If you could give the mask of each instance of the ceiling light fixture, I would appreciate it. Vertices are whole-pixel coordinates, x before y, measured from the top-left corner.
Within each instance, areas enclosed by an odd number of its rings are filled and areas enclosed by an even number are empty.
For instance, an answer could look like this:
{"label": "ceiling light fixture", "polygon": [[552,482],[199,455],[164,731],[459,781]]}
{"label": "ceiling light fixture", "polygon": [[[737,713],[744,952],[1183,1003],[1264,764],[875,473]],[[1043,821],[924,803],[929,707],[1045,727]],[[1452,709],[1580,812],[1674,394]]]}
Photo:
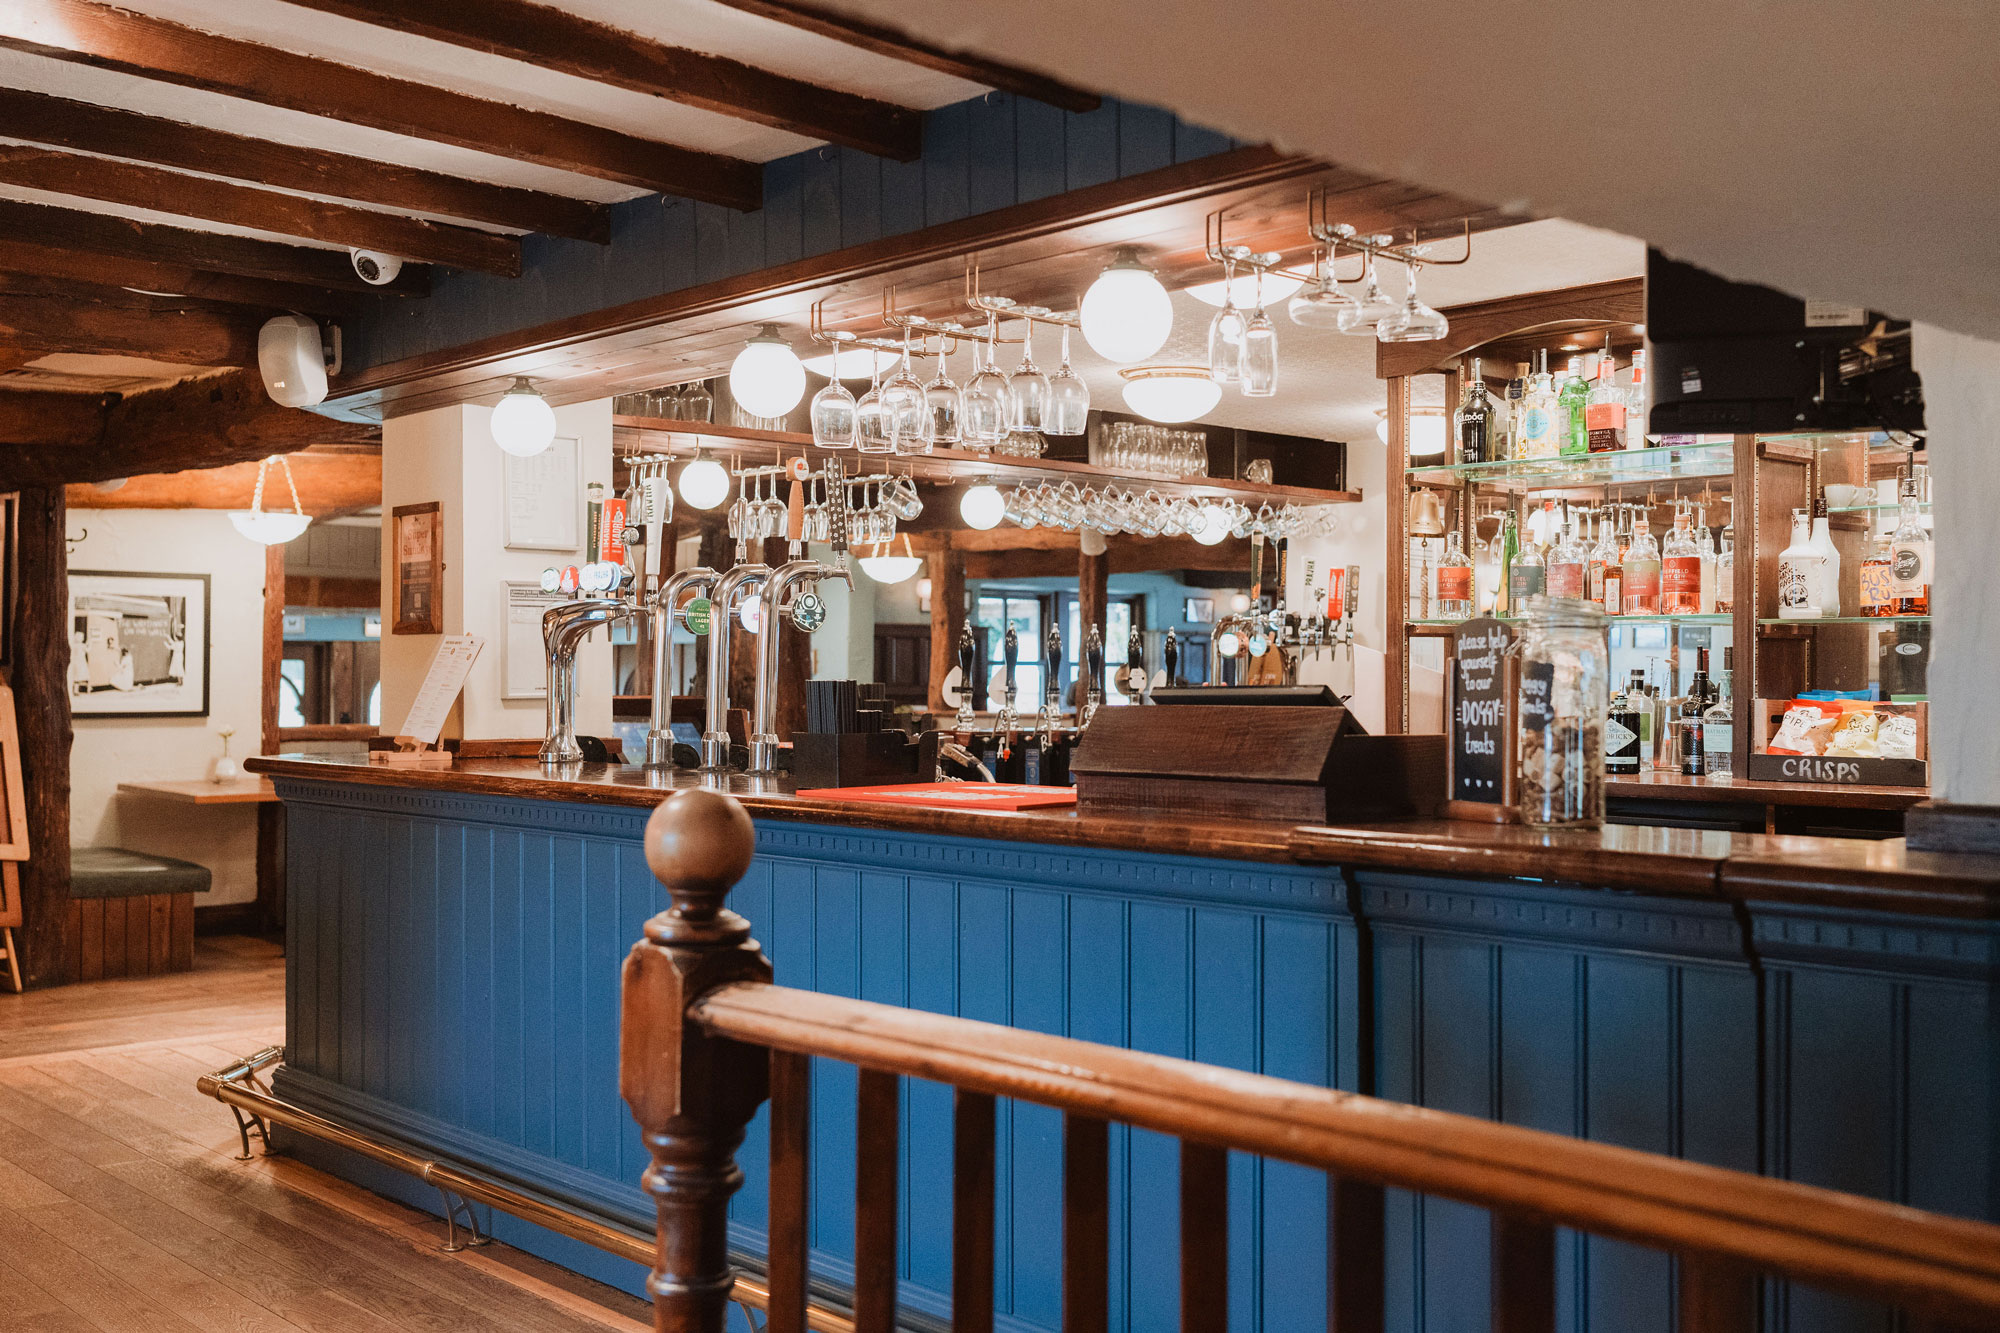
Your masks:
{"label": "ceiling light fixture", "polygon": [[[1411,457],[1429,457],[1444,453],[1447,443],[1447,433],[1444,409],[1438,406],[1414,406],[1409,409],[1410,421],[1408,452]],[[1378,408],[1376,433],[1379,441],[1386,444],[1388,440],[1387,408]]]}
{"label": "ceiling light fixture", "polygon": [[552,444],[555,434],[556,422],[553,410],[527,377],[517,377],[513,385],[494,407],[489,425],[493,440],[504,451],[515,456],[526,457],[540,454]]}
{"label": "ceiling light fixture", "polygon": [[902,554],[895,554],[893,543],[877,544],[871,548],[870,554],[859,557],[857,562],[862,570],[875,582],[883,584],[899,584],[914,576],[924,561],[912,553],[907,533],[901,536]]}
{"label": "ceiling light fixture", "polygon": [[729,384],[733,399],[753,416],[782,417],[791,411],[803,398],[806,386],[805,368],[781,334],[776,324],[766,323],[748,342],[732,363]]}
{"label": "ceiling light fixture", "polygon": [[1084,338],[1098,354],[1115,363],[1132,363],[1154,355],[1165,343],[1173,328],[1173,310],[1170,296],[1153,272],[1144,265],[1134,247],[1121,247],[1083,296],[1078,317]]}
{"label": "ceiling light fixture", "polygon": [[1123,396],[1128,408],[1152,421],[1171,424],[1197,419],[1213,409],[1221,399],[1221,387],[1215,383],[1206,367],[1178,366],[1152,366],[1122,369],[1118,372],[1124,380]]}
{"label": "ceiling light fixture", "polygon": [[1222,503],[1210,502],[1202,507],[1199,512],[1203,521],[1202,526],[1189,534],[1199,543],[1206,546],[1217,545],[1229,536],[1234,520],[1233,512]]}
{"label": "ceiling light fixture", "polygon": [[[311,516],[304,515],[288,460],[283,455],[271,455],[260,461],[251,508],[246,511],[230,511],[229,518],[240,534],[252,541],[267,547],[287,543],[301,535],[311,523]],[[283,469],[292,497],[293,512],[267,511],[263,508],[266,474],[274,461]]]}
{"label": "ceiling light fixture", "polygon": [[678,481],[678,491],[684,501],[696,510],[712,510],[728,495],[729,473],[718,463],[704,455],[698,449],[696,457],[683,468]]}
{"label": "ceiling light fixture", "polygon": [[968,489],[961,497],[959,508],[962,520],[973,530],[986,531],[996,528],[1004,516],[1006,503],[998,488],[989,481],[982,480]]}

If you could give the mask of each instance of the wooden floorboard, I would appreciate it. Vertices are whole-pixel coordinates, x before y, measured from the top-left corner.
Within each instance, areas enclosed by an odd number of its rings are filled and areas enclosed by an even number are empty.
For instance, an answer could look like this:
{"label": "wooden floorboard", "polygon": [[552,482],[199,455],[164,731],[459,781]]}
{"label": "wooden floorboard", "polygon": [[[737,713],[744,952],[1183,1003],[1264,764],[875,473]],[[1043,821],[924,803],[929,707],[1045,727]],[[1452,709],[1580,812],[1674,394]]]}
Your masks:
{"label": "wooden floorboard", "polygon": [[191,973],[100,982],[0,998],[0,1304],[7,1333],[601,1333],[645,1333],[651,1322],[646,1303],[500,1244],[446,1256],[438,1219],[279,1156],[237,1162],[238,1140],[226,1109],[194,1091],[195,1077],[280,1038],[283,1025],[283,953],[266,940],[204,936]]}

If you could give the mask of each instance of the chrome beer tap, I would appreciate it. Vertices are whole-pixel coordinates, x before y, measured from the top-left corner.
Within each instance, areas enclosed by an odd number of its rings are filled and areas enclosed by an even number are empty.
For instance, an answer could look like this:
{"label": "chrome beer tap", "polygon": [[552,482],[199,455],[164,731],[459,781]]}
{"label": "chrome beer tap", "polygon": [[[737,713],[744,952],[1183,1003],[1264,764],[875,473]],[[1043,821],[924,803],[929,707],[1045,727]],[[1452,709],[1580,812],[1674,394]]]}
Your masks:
{"label": "chrome beer tap", "polygon": [[[716,581],[711,598],[711,621],[707,655],[708,674],[705,727],[701,747],[701,770],[715,774],[730,770],[729,741],[727,727],[732,635],[730,625],[740,603],[763,587],[771,571],[766,564],[747,562],[747,544],[738,540],[738,563]],[[758,624],[771,613],[767,602]]]}
{"label": "chrome beer tap", "polygon": [[1003,643],[1003,660],[1004,666],[1001,709],[996,720],[996,731],[999,742],[999,752],[1002,760],[1010,759],[1014,732],[1017,724],[1015,703],[1016,699],[1016,670],[1019,652],[1019,641],[1017,628],[1010,624],[1005,633]]}
{"label": "chrome beer tap", "polygon": [[561,764],[581,761],[583,754],[575,733],[576,697],[576,651],[595,626],[614,624],[634,617],[638,608],[623,595],[623,588],[613,588],[612,595],[577,598],[547,609],[543,618],[543,634],[547,661],[545,741],[537,756],[543,764]]}
{"label": "chrome beer tap", "polygon": [[[650,605],[652,652],[652,695],[643,767],[651,769],[672,767],[670,652],[672,628],[677,619],[687,624],[687,614],[677,608],[682,593],[694,592],[698,597],[712,592],[720,576],[713,569],[703,566],[670,575],[654,595]],[[689,630],[698,638],[709,631],[710,619],[698,617],[699,624],[689,624]]]}
{"label": "chrome beer tap", "polygon": [[753,774],[776,773],[780,739],[776,733],[777,684],[782,623],[789,618],[799,631],[809,634],[825,621],[825,610],[816,593],[822,580],[834,580],[852,587],[847,561],[847,526],[844,467],[835,462],[838,475],[829,479],[830,537],[836,559],[832,565],[803,557],[804,459],[795,463],[789,498],[788,534],[790,559],[766,577],[763,613],[757,631],[758,658],[754,689],[748,771]]}

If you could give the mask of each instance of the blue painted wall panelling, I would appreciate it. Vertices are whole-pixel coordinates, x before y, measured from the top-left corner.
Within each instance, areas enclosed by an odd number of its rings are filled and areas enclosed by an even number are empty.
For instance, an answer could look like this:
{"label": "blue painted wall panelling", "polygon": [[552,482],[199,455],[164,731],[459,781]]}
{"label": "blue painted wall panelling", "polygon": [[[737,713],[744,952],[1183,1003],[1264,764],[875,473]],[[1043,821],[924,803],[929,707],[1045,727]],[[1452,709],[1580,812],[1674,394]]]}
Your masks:
{"label": "blue painted wall panelling", "polygon": [[1226,151],[1238,144],[1226,136],[1183,124],[1166,111],[1107,99],[1096,112],[1074,114],[999,92],[925,113],[923,156],[901,164],[849,149],[825,146],[765,164],[763,208],[748,214],[673,197],[647,196],[613,206],[610,245],[542,236],[525,237],[519,279],[433,268],[432,294],[423,300],[380,298],[344,329],[347,365],[359,370],[718,279],[731,277]]}

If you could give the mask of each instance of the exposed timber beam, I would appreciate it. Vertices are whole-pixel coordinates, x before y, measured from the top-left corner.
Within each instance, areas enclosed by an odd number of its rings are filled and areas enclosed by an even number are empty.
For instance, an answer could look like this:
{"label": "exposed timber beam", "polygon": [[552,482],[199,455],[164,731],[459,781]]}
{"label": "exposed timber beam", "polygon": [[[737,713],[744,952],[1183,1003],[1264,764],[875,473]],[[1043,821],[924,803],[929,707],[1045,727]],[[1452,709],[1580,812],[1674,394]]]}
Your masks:
{"label": "exposed timber beam", "polygon": [[0,89],[0,121],[12,138],[353,201],[600,243],[610,240],[608,207],[594,202],[465,179],[388,162],[252,138],[142,114],[13,89]]}
{"label": "exposed timber beam", "polygon": [[0,345],[0,374],[22,367],[46,354],[43,350],[38,348]]}
{"label": "exposed timber beam", "polygon": [[550,7],[517,0],[293,0],[304,7],[451,44],[491,53],[602,83],[909,162],[920,154],[921,114],[893,104],[781,75],[732,59],[662,43]]}
{"label": "exposed timber beam", "polygon": [[251,311],[179,298],[150,297],[114,288],[94,287],[51,280],[0,276],[0,342],[15,349],[37,349],[39,354],[59,352],[129,355],[186,366],[213,367],[251,367],[256,365],[258,317]]}
{"label": "exposed timber beam", "polygon": [[203,90],[401,134],[742,209],[756,208],[761,200],[761,169],[754,163],[642,138],[602,127],[211,33],[85,0],[11,0],[0,8],[0,47]]}
{"label": "exposed timber beam", "polygon": [[148,261],[303,286],[420,295],[428,292],[428,278],[422,269],[406,268],[393,284],[373,288],[356,274],[345,251],[286,245],[270,241],[194,231],[108,215],[0,199],[0,242],[17,242]]}
{"label": "exposed timber beam", "polygon": [[325,315],[350,313],[362,298],[351,292],[339,292],[292,283],[202,271],[182,263],[124,257],[70,250],[53,243],[63,238],[46,236],[41,244],[0,236],[0,272],[127,288],[143,292],[190,296],[213,302],[274,310],[289,310]]}
{"label": "exposed timber beam", "polygon": [[[132,508],[245,510],[252,505],[259,466],[257,462],[242,462],[220,467],[134,476],[114,491],[104,491],[86,482],[67,487],[67,503],[70,510]],[[303,510],[317,519],[351,512],[382,503],[382,463],[380,449],[366,446],[312,447],[290,454],[288,460]],[[267,479],[266,501],[268,507],[287,507],[291,496],[276,476]]]}
{"label": "exposed timber beam", "polygon": [[[1084,112],[1095,110],[1101,103],[1100,96],[1048,77],[965,53],[946,50],[892,29],[789,0],[719,0],[722,4],[878,54],[1028,97],[1069,111]],[[911,13],[921,21],[921,9]]]}
{"label": "exposed timber beam", "polygon": [[260,231],[380,251],[409,259],[513,277],[520,273],[520,242],[512,236],[388,213],[154,167],[30,145],[0,144],[0,183],[238,226]]}
{"label": "exposed timber beam", "polygon": [[51,486],[222,465],[300,450],[314,444],[378,443],[378,431],[272,403],[255,371],[233,371],[125,397],[36,392],[10,393],[0,390],[0,490]]}

